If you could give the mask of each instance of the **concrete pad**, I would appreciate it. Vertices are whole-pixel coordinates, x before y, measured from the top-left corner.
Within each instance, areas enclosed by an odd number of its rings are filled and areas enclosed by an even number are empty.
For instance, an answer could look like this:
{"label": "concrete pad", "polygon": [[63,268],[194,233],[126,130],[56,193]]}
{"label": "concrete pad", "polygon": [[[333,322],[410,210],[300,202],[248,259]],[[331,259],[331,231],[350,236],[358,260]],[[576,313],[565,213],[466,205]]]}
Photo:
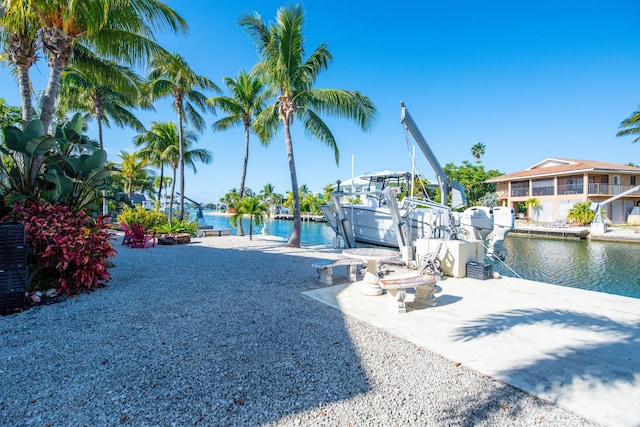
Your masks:
{"label": "concrete pad", "polygon": [[484,281],[466,278],[446,278],[439,283],[436,307],[428,308],[413,304],[411,295],[407,296],[407,313],[397,313],[395,301],[390,295],[368,296],[359,293],[359,282],[340,285],[304,292],[308,296],[456,362],[566,408],[595,422],[613,426],[640,426],[640,299],[636,299],[512,278],[504,277]]}

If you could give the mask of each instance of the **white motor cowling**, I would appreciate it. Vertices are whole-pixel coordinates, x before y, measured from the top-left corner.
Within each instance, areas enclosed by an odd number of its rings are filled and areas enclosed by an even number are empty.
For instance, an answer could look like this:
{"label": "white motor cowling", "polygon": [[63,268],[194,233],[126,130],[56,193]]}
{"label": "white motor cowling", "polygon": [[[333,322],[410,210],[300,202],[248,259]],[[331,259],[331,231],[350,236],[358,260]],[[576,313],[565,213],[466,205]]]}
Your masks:
{"label": "white motor cowling", "polygon": [[477,206],[466,209],[459,218],[460,227],[465,230],[468,240],[475,240],[484,241],[494,228],[494,217],[492,208],[481,206]]}
{"label": "white motor cowling", "polygon": [[508,252],[504,245],[504,240],[509,232],[515,227],[515,213],[513,208],[505,207],[493,207],[493,214],[494,224],[493,231],[487,252],[487,256],[492,256],[501,260],[504,260]]}

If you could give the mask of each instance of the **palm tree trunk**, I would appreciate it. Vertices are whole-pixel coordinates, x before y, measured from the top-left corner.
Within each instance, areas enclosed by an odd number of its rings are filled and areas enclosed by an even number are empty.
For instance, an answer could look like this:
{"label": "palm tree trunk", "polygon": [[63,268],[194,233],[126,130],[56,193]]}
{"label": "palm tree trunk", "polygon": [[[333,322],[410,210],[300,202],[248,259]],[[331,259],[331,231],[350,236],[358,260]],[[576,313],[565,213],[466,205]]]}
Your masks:
{"label": "palm tree trunk", "polygon": [[[243,197],[244,193],[246,174],[248,164],[249,150],[249,146],[250,130],[248,126],[245,126],[245,153],[242,173],[241,177],[240,190],[240,196],[239,200],[241,201]],[[238,225],[237,234],[239,236],[243,236],[244,234],[242,227],[242,221],[240,221]],[[251,238],[251,232],[250,235]]]}
{"label": "palm tree trunk", "polygon": [[23,130],[30,123],[33,118],[34,110],[31,98],[31,87],[29,73],[29,68],[25,66],[17,66],[17,77],[19,88],[22,111]]}
{"label": "palm tree trunk", "polygon": [[54,60],[54,64],[50,69],[48,84],[46,89],[40,118],[45,128],[45,132],[49,132],[49,127],[52,120],[55,104],[59,90],[60,85],[61,73],[65,67],[64,66],[62,60]]}
{"label": "palm tree trunk", "polygon": [[[63,66],[60,60],[54,60],[50,70],[48,84],[45,93],[42,110],[40,115],[40,119],[42,122],[46,133],[49,133],[49,128],[53,115],[53,111],[60,84],[60,78]],[[32,161],[29,176],[29,187],[32,188],[35,186],[35,180],[42,164],[43,155],[34,155]]]}
{"label": "palm tree trunk", "polygon": [[133,192],[133,176],[131,176],[129,177],[128,190],[128,196],[130,200]]}
{"label": "palm tree trunk", "polygon": [[164,166],[162,163],[160,167],[161,168],[160,177],[159,187],[158,196],[158,200],[161,204],[162,188],[163,188],[164,176]]}
{"label": "palm tree trunk", "polygon": [[96,116],[96,120],[98,128],[98,140],[100,148],[100,149],[104,150],[103,140],[103,136],[102,117],[103,119],[102,113],[97,113]]}
{"label": "palm tree trunk", "polygon": [[294,224],[293,230],[286,246],[289,247],[300,247],[301,233],[301,220],[300,203],[298,189],[297,177],[294,159],[293,149],[290,131],[290,121],[286,118],[283,123],[285,138],[285,143],[287,154],[291,178],[294,207],[294,216],[293,220]]}
{"label": "palm tree trunk", "polygon": [[172,209],[175,196],[175,191],[176,173],[176,169],[177,168],[173,167],[173,177],[171,193],[169,211],[168,217],[169,221],[169,223],[171,223],[172,217]]}
{"label": "palm tree trunk", "polygon": [[[98,127],[98,140],[100,148],[104,151],[103,144],[103,137],[102,120],[102,116],[101,112],[96,114],[96,119]],[[102,190],[102,211],[103,215],[107,215],[108,213],[107,201],[106,194],[106,190]]]}
{"label": "palm tree trunk", "polygon": [[178,128],[179,158],[180,180],[180,189],[179,212],[179,220],[183,221],[184,215],[184,151],[183,132],[182,109],[180,104],[180,108],[178,108]]}

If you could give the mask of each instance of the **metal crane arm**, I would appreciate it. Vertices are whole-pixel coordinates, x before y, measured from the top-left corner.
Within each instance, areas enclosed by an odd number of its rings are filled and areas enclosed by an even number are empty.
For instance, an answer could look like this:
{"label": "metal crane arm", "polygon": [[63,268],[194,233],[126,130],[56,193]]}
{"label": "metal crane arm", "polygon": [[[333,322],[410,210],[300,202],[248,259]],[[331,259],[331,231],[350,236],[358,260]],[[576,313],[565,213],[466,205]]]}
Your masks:
{"label": "metal crane arm", "polygon": [[638,185],[629,189],[601,202],[592,202],[590,208],[591,210],[595,211],[596,215],[594,221],[594,222],[599,223],[603,222],[600,212],[601,208],[605,205],[620,198],[639,190],[640,190],[640,185]]}
{"label": "metal crane arm", "polygon": [[454,189],[454,197],[452,197],[452,208],[458,208],[466,205],[466,197],[462,185],[454,181],[450,183],[447,177],[434,154],[405,106],[404,102],[401,102],[401,123],[405,125],[409,131],[434,170],[440,187],[442,204],[446,206],[450,189]]}

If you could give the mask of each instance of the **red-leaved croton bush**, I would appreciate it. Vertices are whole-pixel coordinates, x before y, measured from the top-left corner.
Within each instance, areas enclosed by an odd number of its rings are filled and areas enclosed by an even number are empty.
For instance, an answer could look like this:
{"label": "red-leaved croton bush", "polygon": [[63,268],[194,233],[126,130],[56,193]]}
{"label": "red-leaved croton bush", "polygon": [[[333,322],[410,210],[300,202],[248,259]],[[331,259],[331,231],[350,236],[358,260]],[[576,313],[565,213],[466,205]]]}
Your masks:
{"label": "red-leaved croton bush", "polygon": [[82,210],[76,212],[65,206],[27,202],[22,205],[16,205],[12,213],[4,219],[25,224],[26,240],[29,251],[29,267],[32,277],[29,289],[34,290],[45,290],[53,288],[70,295],[100,287],[111,278],[107,265],[109,260],[116,252],[110,242],[114,235],[105,226],[103,217],[92,218]]}

